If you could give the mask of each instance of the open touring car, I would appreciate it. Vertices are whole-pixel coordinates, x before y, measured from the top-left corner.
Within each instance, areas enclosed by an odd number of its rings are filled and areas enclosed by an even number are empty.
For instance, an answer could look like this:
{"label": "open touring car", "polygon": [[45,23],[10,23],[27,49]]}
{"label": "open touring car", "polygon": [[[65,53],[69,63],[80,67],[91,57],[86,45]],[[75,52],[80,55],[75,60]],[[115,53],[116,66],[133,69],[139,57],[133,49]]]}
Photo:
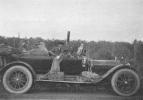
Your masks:
{"label": "open touring car", "polygon": [[1,56],[1,66],[2,66],[0,70],[2,84],[7,91],[11,93],[19,94],[27,92],[32,86],[34,82],[39,81],[55,82],[79,84],[96,84],[103,81],[108,77],[108,79],[110,75],[110,83],[113,89],[118,95],[125,96],[130,96],[136,93],[138,90],[140,86],[140,80],[138,75],[133,67],[131,67],[129,63],[125,63],[118,60],[96,60],[87,58],[86,56],[74,58],[74,57],[64,57],[60,64],[60,72],[56,72],[58,73],[52,75],[48,75],[48,77],[44,78],[42,77],[45,75],[51,70],[54,58],[53,56],[49,56],[24,54],[19,56],[15,56],[11,54],[7,53],[6,54],[2,53],[1,52],[0,58]]}

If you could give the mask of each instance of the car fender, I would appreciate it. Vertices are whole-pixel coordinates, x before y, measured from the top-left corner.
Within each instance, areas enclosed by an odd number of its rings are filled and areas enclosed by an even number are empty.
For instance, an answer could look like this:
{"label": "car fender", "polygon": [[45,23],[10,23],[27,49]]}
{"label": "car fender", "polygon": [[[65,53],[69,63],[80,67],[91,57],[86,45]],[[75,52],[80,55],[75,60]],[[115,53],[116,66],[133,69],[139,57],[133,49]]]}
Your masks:
{"label": "car fender", "polygon": [[131,64],[120,64],[116,66],[107,71],[102,77],[102,79],[104,79],[116,71],[123,68],[128,68],[134,70],[136,70],[134,68],[129,65]]}
{"label": "car fender", "polygon": [[2,76],[6,70],[14,65],[22,65],[28,68],[31,72],[35,81],[36,77],[36,73],[32,67],[32,66],[25,62],[21,61],[14,61],[12,62],[11,62],[5,65],[4,67],[0,69],[0,75]]}

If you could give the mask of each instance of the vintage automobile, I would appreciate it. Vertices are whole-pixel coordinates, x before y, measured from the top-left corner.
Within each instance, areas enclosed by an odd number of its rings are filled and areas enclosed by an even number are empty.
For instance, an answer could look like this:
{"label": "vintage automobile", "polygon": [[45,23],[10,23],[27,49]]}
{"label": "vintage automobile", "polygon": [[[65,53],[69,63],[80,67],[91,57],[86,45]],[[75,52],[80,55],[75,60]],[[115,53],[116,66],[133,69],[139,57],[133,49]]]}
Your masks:
{"label": "vintage automobile", "polygon": [[129,96],[133,95],[137,92],[140,87],[140,79],[135,69],[128,63],[123,62],[118,60],[96,60],[88,58],[86,56],[74,58],[75,57],[65,57],[60,64],[60,71],[64,73],[62,76],[57,75],[58,78],[42,78],[40,77],[44,75],[49,71],[50,71],[54,57],[53,56],[33,55],[28,54],[18,55],[14,55],[10,53],[9,54],[7,50],[7,53],[0,53],[1,61],[1,70],[0,68],[1,80],[3,85],[5,89],[6,90],[11,93],[18,94],[24,93],[28,91],[36,81],[57,82],[61,83],[84,84],[96,84],[101,82],[108,78],[108,81],[110,81],[111,86],[115,92],[119,95],[124,96]]}

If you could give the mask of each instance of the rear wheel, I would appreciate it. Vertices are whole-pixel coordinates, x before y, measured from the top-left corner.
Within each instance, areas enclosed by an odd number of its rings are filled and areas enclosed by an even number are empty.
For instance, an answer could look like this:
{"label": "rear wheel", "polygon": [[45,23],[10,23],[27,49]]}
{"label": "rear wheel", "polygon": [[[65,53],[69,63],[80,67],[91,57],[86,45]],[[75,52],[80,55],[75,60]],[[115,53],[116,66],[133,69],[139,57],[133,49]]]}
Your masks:
{"label": "rear wheel", "polygon": [[18,94],[27,92],[31,87],[33,82],[33,78],[32,74],[30,70],[24,66],[18,65],[14,65],[16,66],[13,66],[6,70],[6,71],[3,76],[3,85],[4,87],[8,92]]}
{"label": "rear wheel", "polygon": [[136,73],[136,72],[130,69],[121,69],[116,72],[114,74],[111,80],[111,84],[113,89],[118,95],[125,96],[130,96],[136,93],[140,86],[140,81],[139,77]]}

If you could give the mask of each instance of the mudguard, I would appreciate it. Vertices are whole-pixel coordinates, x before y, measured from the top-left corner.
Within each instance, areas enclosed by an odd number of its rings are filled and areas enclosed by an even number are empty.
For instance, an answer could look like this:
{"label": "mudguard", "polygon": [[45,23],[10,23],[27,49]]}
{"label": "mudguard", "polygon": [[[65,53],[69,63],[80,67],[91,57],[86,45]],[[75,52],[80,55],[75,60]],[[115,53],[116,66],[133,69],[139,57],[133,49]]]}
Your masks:
{"label": "mudguard", "polygon": [[131,64],[120,64],[118,65],[117,65],[109,70],[104,74],[99,77],[100,78],[95,79],[92,83],[98,83],[102,81],[107,78],[107,77],[111,75],[116,71],[120,69],[127,68],[132,70],[136,70],[134,68],[129,65]]}
{"label": "mudguard", "polygon": [[27,63],[20,61],[14,61],[12,62],[11,62],[7,64],[1,69],[0,70],[0,75],[4,75],[3,74],[6,70],[14,65],[22,65],[28,68],[32,73],[34,79],[36,79],[36,74],[33,68]]}
{"label": "mudguard", "polygon": [[127,64],[120,64],[112,68],[103,75],[102,76],[103,80],[104,79],[113,73],[117,70],[124,68],[126,68],[134,70],[136,70],[132,68],[129,63]]}

